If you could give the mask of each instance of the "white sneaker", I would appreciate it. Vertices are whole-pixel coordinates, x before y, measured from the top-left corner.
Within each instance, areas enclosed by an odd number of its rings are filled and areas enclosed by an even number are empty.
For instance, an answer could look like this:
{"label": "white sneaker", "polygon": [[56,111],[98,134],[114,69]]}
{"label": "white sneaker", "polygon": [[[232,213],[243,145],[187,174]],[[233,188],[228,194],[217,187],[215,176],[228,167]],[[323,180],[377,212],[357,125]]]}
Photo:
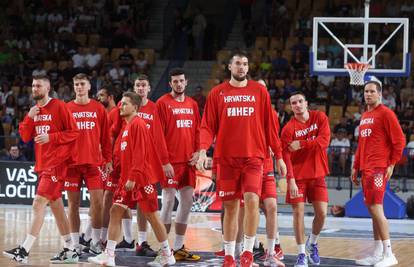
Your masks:
{"label": "white sneaker", "polygon": [[372,255],[355,261],[355,264],[365,266],[370,266],[374,265],[382,260],[382,256],[376,255]]}
{"label": "white sneaker", "polygon": [[263,264],[265,265],[263,266],[276,267],[285,267],[285,264],[278,259],[275,253],[274,253],[271,255],[270,256],[267,252],[266,254],[266,257]]}
{"label": "white sneaker", "polygon": [[158,256],[153,260],[155,261],[149,262],[148,261],[147,266],[160,267],[172,265],[174,265],[176,262],[174,255],[171,250],[170,255],[168,255],[164,252],[160,250]]}
{"label": "white sneaker", "polygon": [[394,254],[390,255],[392,256],[384,256],[381,261],[375,264],[374,267],[386,267],[393,266],[398,264],[398,260],[396,258]]}
{"label": "white sneaker", "polygon": [[112,267],[116,266],[115,265],[115,257],[113,257],[109,256],[106,252],[104,252],[95,257],[90,257],[88,258],[88,262],[96,264],[101,265]]}

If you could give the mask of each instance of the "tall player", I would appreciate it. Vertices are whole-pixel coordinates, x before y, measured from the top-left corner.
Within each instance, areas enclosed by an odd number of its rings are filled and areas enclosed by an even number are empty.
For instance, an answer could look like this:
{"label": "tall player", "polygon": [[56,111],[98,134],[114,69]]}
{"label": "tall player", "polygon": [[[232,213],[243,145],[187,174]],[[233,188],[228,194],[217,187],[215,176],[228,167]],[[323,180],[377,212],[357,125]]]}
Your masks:
{"label": "tall player", "polygon": [[156,102],[157,108],[169,155],[169,162],[163,166],[166,178],[162,183],[162,199],[161,218],[165,225],[168,233],[171,227],[172,213],[174,206],[176,193],[178,192],[178,198],[179,202],[176,215],[175,226],[175,231],[176,235],[174,245],[174,254],[177,260],[199,261],[200,257],[189,252],[184,245],[184,239],[187,227],[190,212],[193,201],[192,197],[195,185],[195,167],[198,157],[200,116],[197,103],[192,99],[184,94],[187,84],[187,80],[183,69],[177,68],[171,70],[169,74],[170,79],[169,84],[172,89],[170,93],[164,95]]}
{"label": "tall player", "polygon": [[382,84],[375,76],[367,76],[364,87],[364,97],[366,105],[366,111],[362,114],[359,129],[358,147],[355,156],[355,160],[351,175],[352,181],[359,186],[358,171],[362,173],[362,187],[364,195],[364,201],[372,218],[375,243],[375,250],[372,256],[355,261],[360,265],[373,265],[376,267],[386,267],[398,264],[396,257],[392,252],[388,224],[387,220],[384,214],[383,201],[387,182],[392,176],[395,164],[400,160],[405,144],[405,138],[402,129],[394,112],[381,103],[382,93]]}
{"label": "tall player", "polygon": [[80,202],[80,191],[83,180],[87,186],[90,196],[90,211],[92,222],[92,241],[89,248],[90,252],[97,254],[102,252],[100,240],[101,235],[102,219],[103,183],[100,170],[100,166],[105,165],[104,171],[108,173],[112,171],[112,151],[107,112],[103,106],[95,100],[89,98],[89,93],[91,86],[90,82],[86,74],[79,73],[73,77],[75,95],[75,99],[67,104],[78,127],[80,134],[73,149],[77,151],[74,162],[68,169],[67,177],[65,183],[65,188],[68,194],[69,219],[70,223],[72,240],[78,252],[80,252],[79,238],[80,224],[79,210]]}
{"label": "tall player", "polygon": [[48,95],[50,90],[50,79],[46,76],[33,76],[32,91],[33,98],[36,102],[36,105],[32,107],[24,119],[19,126],[19,130],[21,137],[24,142],[28,142],[33,138],[35,143],[35,170],[38,175],[39,179],[36,195],[32,203],[33,213],[33,217],[30,230],[24,242],[16,248],[9,250],[3,252],[3,255],[18,262],[27,263],[30,250],[39,234],[44,220],[47,205],[49,204],[56,221],[59,231],[64,241],[64,250],[50,260],[53,263],[76,263],[78,260],[78,256],[74,249],[70,236],[69,223],[65,213],[61,195],[63,188],[63,181],[65,174],[65,169],[72,156],[71,149],[73,144],[79,133],[75,123],[70,113],[63,102],[59,100],[50,98]]}
{"label": "tall player", "polygon": [[[104,193],[102,215],[102,222],[101,243],[106,244],[109,221],[110,209],[112,205],[113,195],[117,187],[117,183],[119,178],[120,172],[119,161],[114,152],[112,155],[113,171],[110,173],[106,173],[106,180],[104,180]],[[122,125],[121,119],[119,117],[119,109],[116,104],[117,91],[110,85],[106,85],[100,89],[97,94],[97,98],[100,103],[102,103],[106,110],[108,115],[108,119],[109,129],[111,129],[111,138],[113,146],[113,151],[115,146],[115,141],[117,138],[121,129],[112,126],[118,123],[119,120]],[[91,240],[91,234],[88,235],[88,230],[85,233],[85,241]],[[88,243],[84,244],[89,246]]]}
{"label": "tall player", "polygon": [[213,88],[208,97],[200,130],[200,156],[196,167],[203,171],[207,159],[206,152],[216,136],[216,145],[213,157],[218,158],[217,169],[217,192],[224,204],[224,223],[223,221],[225,256],[223,266],[236,266],[234,259],[235,246],[237,230],[237,219],[239,211],[240,199],[244,199],[245,210],[244,223],[244,250],[240,258],[240,266],[244,267],[253,265],[253,249],[259,217],[259,200],[262,182],[263,170],[263,159],[267,156],[269,145],[275,153],[279,165],[282,170],[282,175],[286,175],[286,167],[282,158],[281,147],[277,131],[276,118],[272,116],[270,98],[266,88],[257,82],[247,79],[248,68],[248,57],[239,51],[231,57],[228,67],[231,73],[231,78],[229,82],[225,82]]}
{"label": "tall player", "polygon": [[[305,252],[309,253],[309,260],[312,264],[319,265],[320,261],[317,242],[325,221],[327,211],[328,197],[327,186],[326,188],[325,177],[329,172],[327,155],[326,150],[329,145],[330,137],[330,131],[328,118],[323,112],[317,111],[309,111],[307,102],[304,94],[300,92],[293,92],[289,99],[294,116],[285,126],[282,131],[281,137],[283,146],[283,155],[288,168],[287,181],[288,179],[288,188],[286,196],[286,202],[292,205],[294,218],[293,223],[296,241],[298,248],[298,255],[295,267],[301,267],[308,266],[308,259]],[[315,215],[312,226],[312,231],[305,245],[304,216],[304,205],[306,200],[312,203]]]}
{"label": "tall player", "polygon": [[115,266],[115,254],[116,240],[119,235],[119,227],[122,218],[127,211],[138,203],[142,213],[150,223],[157,239],[161,244],[161,249],[159,254],[153,262],[148,263],[148,266],[165,266],[174,264],[175,260],[174,256],[169,246],[167,232],[158,215],[158,208],[157,191],[155,185],[163,174],[161,163],[156,161],[154,163],[154,157],[157,153],[151,136],[145,122],[137,116],[137,111],[141,104],[141,99],[136,93],[128,92],[123,95],[120,108],[121,116],[128,122],[122,132],[120,145],[121,171],[121,177],[119,181],[119,186],[114,196],[114,202],[111,209],[110,222],[108,230],[108,239],[105,252],[95,257],[89,257],[87,261],[106,266]]}
{"label": "tall player", "polygon": [[[141,74],[134,80],[134,90],[142,99],[140,108],[138,111],[137,115],[146,122],[147,127],[150,131],[151,136],[157,150],[157,154],[161,161],[164,165],[169,163],[169,157],[159,117],[155,103],[148,99],[148,94],[150,90],[150,84],[148,76]],[[139,207],[137,207],[138,241],[136,248],[136,255],[139,256],[155,257],[157,254],[149,245],[147,241],[147,222]],[[133,248],[134,244],[130,241],[132,238],[131,222],[127,223],[124,221],[131,220],[131,214],[128,214],[127,218],[123,218],[122,222],[123,226],[124,236],[123,241],[117,245],[117,250]],[[164,176],[159,178],[160,180],[164,180]]]}

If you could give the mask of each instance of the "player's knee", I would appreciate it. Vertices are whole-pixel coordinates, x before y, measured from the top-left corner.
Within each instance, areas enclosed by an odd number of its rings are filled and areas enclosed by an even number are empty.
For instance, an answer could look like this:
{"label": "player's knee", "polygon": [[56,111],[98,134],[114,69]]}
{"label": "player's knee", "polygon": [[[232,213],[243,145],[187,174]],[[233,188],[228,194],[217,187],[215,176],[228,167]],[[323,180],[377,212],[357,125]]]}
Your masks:
{"label": "player's knee", "polygon": [[37,213],[42,212],[45,208],[47,204],[44,200],[39,198],[36,198],[33,200],[32,207],[33,212]]}
{"label": "player's knee", "polygon": [[225,209],[225,214],[228,214],[230,216],[234,216],[236,215],[240,204],[239,205],[239,201],[235,200],[233,201],[226,201],[223,203],[224,211]]}
{"label": "player's knee", "polygon": [[265,206],[266,214],[270,215],[271,214],[276,214],[277,212],[277,204],[275,203],[267,203]]}

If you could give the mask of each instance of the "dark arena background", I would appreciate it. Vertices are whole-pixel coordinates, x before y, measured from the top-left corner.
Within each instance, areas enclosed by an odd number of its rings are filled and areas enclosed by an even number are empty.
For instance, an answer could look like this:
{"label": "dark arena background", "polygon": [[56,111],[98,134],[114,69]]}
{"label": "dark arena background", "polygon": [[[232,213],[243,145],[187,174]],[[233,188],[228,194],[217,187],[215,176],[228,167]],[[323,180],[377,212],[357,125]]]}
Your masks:
{"label": "dark arena background", "polygon": [[[374,248],[372,221],[364,204],[361,187],[352,184],[350,177],[357,147],[360,118],[365,109],[363,86],[350,85],[350,77],[345,65],[349,63],[370,64],[367,73],[378,77],[383,82],[382,103],[395,112],[406,138],[406,144],[400,161],[396,164],[392,178],[388,183],[384,203],[385,214],[388,219],[393,251],[401,267],[414,267],[414,168],[414,76],[411,71],[412,51],[414,47],[413,35],[414,1],[354,0],[82,0],[14,0],[0,2],[0,250],[10,249],[24,241],[33,217],[31,204],[36,193],[38,177],[34,170],[34,141],[24,143],[19,134],[19,124],[35,103],[32,97],[32,75],[48,75],[51,81],[50,96],[68,102],[75,98],[72,77],[81,72],[89,75],[91,84],[90,97],[96,99],[100,88],[112,87],[119,102],[123,92],[134,90],[134,81],[142,73],[149,77],[151,87],[148,98],[154,102],[171,90],[168,73],[172,68],[182,67],[188,80],[185,94],[195,100],[202,116],[208,94],[213,87],[230,79],[228,64],[233,51],[246,51],[249,61],[248,79],[264,80],[282,129],[293,115],[289,101],[290,93],[299,90],[305,93],[310,109],[322,111],[328,116],[331,133],[330,145],[327,150],[330,173],[326,178],[329,196],[328,215],[318,243],[322,266],[356,266],[355,260],[367,256]],[[175,266],[222,266],[223,259],[213,253],[222,249],[220,214],[222,203],[216,193],[216,185],[210,169],[205,172],[196,172],[196,186],[193,197],[193,204],[184,245],[201,257],[200,261],[179,261]],[[43,227],[30,252],[29,263],[19,264],[0,256],[0,266],[49,266],[49,260],[61,247],[62,242],[52,214],[48,207]],[[285,266],[294,266],[297,255],[291,206],[285,202],[287,180],[275,173],[277,187],[278,219],[281,246],[285,255]],[[145,266],[152,258],[135,256],[135,251],[116,253],[116,266]],[[81,234],[85,229],[89,208],[89,193],[86,187],[81,188]],[[262,244],[266,243],[266,220],[262,210],[256,236]],[[312,205],[305,204],[305,234],[309,235],[313,217]],[[150,245],[157,251],[160,246],[149,226],[148,237]],[[95,266],[87,262],[88,252],[79,257],[79,263],[67,266]],[[136,213],[133,209],[133,235],[136,241],[138,237]],[[174,226],[169,241],[174,243]],[[67,208],[67,193],[63,192],[64,202]],[[159,187],[158,199],[161,207],[161,191]],[[214,147],[207,152],[212,158]],[[263,266],[263,261],[257,260],[258,265]]]}

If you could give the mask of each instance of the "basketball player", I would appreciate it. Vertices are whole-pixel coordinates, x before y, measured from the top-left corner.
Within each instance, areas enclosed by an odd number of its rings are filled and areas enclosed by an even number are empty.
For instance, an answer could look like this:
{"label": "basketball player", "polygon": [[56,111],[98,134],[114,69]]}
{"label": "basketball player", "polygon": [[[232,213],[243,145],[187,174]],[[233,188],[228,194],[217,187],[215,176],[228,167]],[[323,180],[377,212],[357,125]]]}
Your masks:
{"label": "basketball player", "polygon": [[[164,165],[169,163],[169,157],[157,110],[155,103],[148,99],[148,94],[150,90],[150,84],[148,76],[142,74],[137,77],[134,82],[134,91],[140,96],[142,100],[140,108],[138,112],[138,116],[145,121],[148,129],[150,129],[150,133],[157,149],[158,155]],[[147,221],[143,215],[139,207],[137,207],[138,241],[136,248],[136,255],[139,256],[155,257],[157,254],[149,245],[147,241]],[[133,244],[128,243],[128,239],[127,235],[133,231],[127,228],[132,223],[125,224],[125,221],[130,220],[131,222],[131,217],[123,218],[123,223],[124,237],[122,242],[117,245],[117,250],[124,248],[133,248]],[[159,178],[164,180],[164,176]]]}
{"label": "basketball player", "polygon": [[382,93],[382,83],[374,76],[365,76],[364,97],[367,109],[362,115],[359,127],[359,134],[357,151],[356,151],[354,164],[351,175],[352,181],[357,185],[361,184],[358,179],[358,172],[362,173],[362,187],[364,195],[364,201],[372,218],[375,243],[375,250],[373,255],[363,259],[357,260],[355,264],[364,265],[373,265],[376,267],[386,267],[398,264],[398,261],[392,251],[387,220],[384,214],[383,201],[386,188],[386,184],[391,177],[396,163],[400,160],[405,144],[405,138],[402,130],[395,113],[381,103]]}
{"label": "basketball player", "polygon": [[282,131],[281,137],[283,145],[283,150],[284,158],[288,168],[288,188],[286,196],[286,202],[292,204],[294,221],[293,224],[298,251],[298,255],[295,267],[301,267],[308,266],[308,259],[305,251],[304,228],[304,205],[306,200],[312,203],[315,215],[312,226],[312,231],[306,243],[306,250],[309,255],[309,260],[312,264],[319,265],[320,261],[317,242],[325,221],[327,211],[328,197],[328,193],[325,181],[325,176],[329,173],[328,166],[328,162],[326,150],[329,145],[330,137],[330,131],[328,118],[325,114],[319,111],[309,111],[307,102],[305,96],[302,92],[293,92],[289,99],[292,111],[294,115],[285,126]]}
{"label": "basketball player", "polygon": [[79,243],[80,217],[79,218],[80,196],[80,191],[82,184],[84,180],[90,195],[90,211],[92,222],[92,241],[89,248],[90,252],[97,254],[101,253],[102,249],[100,241],[102,221],[103,183],[100,170],[100,165],[105,165],[105,172],[108,173],[112,171],[112,151],[107,112],[103,106],[95,100],[89,98],[89,93],[91,85],[86,74],[79,73],[73,77],[75,96],[75,100],[71,101],[67,105],[79,129],[80,134],[73,149],[77,151],[74,162],[68,169],[67,177],[65,181],[65,188],[68,193],[68,197],[69,219],[70,223],[72,240],[79,254],[81,250]]}
{"label": "basketball player", "polygon": [[200,130],[200,156],[196,167],[202,171],[207,161],[206,151],[216,137],[216,142],[214,158],[218,158],[217,169],[217,194],[223,200],[224,208],[224,223],[223,221],[225,256],[223,266],[236,266],[234,257],[237,229],[237,221],[240,204],[240,199],[244,199],[245,210],[244,223],[244,250],[240,257],[240,267],[250,267],[253,263],[253,249],[259,217],[259,202],[263,172],[263,159],[267,156],[269,145],[275,153],[282,171],[282,175],[286,175],[286,167],[282,158],[281,149],[275,118],[272,114],[270,99],[267,89],[255,81],[247,80],[248,66],[248,57],[239,51],[231,57],[228,67],[231,73],[231,78],[229,82],[225,82],[213,88],[208,97]]}
{"label": "basketball player", "polygon": [[52,263],[76,263],[79,259],[71,241],[68,218],[66,216],[61,196],[65,174],[65,169],[69,161],[72,160],[72,148],[75,140],[78,136],[79,132],[73,119],[64,102],[49,97],[50,85],[50,81],[47,76],[41,75],[33,77],[32,88],[32,95],[36,103],[30,110],[24,119],[19,125],[19,132],[21,137],[24,142],[28,142],[33,138],[35,143],[35,170],[39,178],[37,190],[32,206],[33,210],[33,217],[30,230],[24,242],[16,248],[9,250],[3,252],[3,255],[18,262],[27,263],[30,250],[39,234],[44,220],[47,205],[49,204],[56,221],[59,231],[64,241],[64,249],[49,261]]}
{"label": "basketball player", "polygon": [[159,166],[155,167],[156,162],[153,162],[153,155],[156,155],[154,144],[145,122],[137,116],[137,111],[141,104],[141,99],[136,93],[128,92],[123,95],[121,102],[120,115],[128,122],[122,132],[120,145],[121,171],[121,177],[119,181],[119,186],[114,196],[114,202],[110,212],[110,222],[108,230],[108,239],[105,252],[95,257],[88,258],[89,262],[106,266],[115,266],[115,254],[116,240],[119,235],[119,227],[122,218],[127,210],[134,207],[138,204],[143,214],[150,223],[157,239],[161,244],[161,249],[159,254],[153,262],[149,262],[147,266],[165,266],[175,264],[175,258],[169,246],[166,230],[158,215],[158,208],[157,191],[155,185],[163,173],[160,161],[157,162]]}
{"label": "basketball player", "polygon": [[168,163],[163,166],[166,178],[165,180],[161,181],[162,191],[162,199],[161,218],[165,225],[168,233],[169,233],[171,225],[172,213],[174,206],[176,193],[178,192],[178,198],[179,202],[176,215],[175,226],[175,231],[176,235],[174,245],[174,253],[176,260],[198,261],[201,257],[191,253],[184,247],[184,239],[187,227],[190,212],[193,201],[192,197],[195,185],[195,167],[198,157],[200,116],[197,103],[185,94],[187,83],[184,70],[179,68],[171,70],[169,74],[170,79],[169,84],[172,88],[171,92],[159,98],[156,104],[169,155]]}
{"label": "basketball player", "polygon": [[[111,173],[105,173],[106,175],[104,182],[104,195],[103,199],[102,220],[101,241],[104,245],[107,240],[107,236],[109,221],[109,214],[112,203],[113,195],[117,187],[117,183],[120,175],[119,160],[116,158],[115,153],[112,154],[113,170]],[[119,118],[119,109],[116,104],[115,100],[116,100],[117,93],[112,86],[106,85],[98,91],[97,97],[98,101],[102,103],[106,110],[108,115],[108,119],[109,129],[111,129],[111,136],[112,144],[114,144],[118,136],[121,129],[115,129],[113,134],[113,127],[118,121],[122,121]],[[87,241],[91,239],[91,233],[90,235],[87,230],[85,233],[86,244],[85,245],[89,247]],[[114,151],[114,145],[112,145],[113,149]]]}

